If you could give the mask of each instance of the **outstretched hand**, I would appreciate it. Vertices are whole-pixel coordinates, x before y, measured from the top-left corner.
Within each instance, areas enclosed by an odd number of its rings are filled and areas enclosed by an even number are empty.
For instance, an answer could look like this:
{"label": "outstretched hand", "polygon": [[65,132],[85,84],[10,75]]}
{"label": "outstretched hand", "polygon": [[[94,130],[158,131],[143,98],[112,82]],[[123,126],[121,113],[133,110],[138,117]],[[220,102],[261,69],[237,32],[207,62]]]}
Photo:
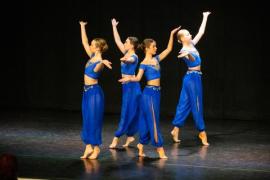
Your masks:
{"label": "outstretched hand", "polygon": [[178,53],[180,54],[176,57],[181,58],[182,58],[186,56],[188,56],[188,59],[192,61],[195,61],[195,58],[188,52],[180,52],[182,53]]}
{"label": "outstretched hand", "polygon": [[173,35],[178,31],[180,30],[181,26],[180,26],[176,28],[174,28],[171,32],[172,36]]}
{"label": "outstretched hand", "polygon": [[129,58],[125,56],[120,59],[122,61],[127,61]]}
{"label": "outstretched hand", "polygon": [[105,59],[106,60],[102,60],[102,62],[107,68],[112,69],[111,63],[112,64],[111,62]]}
{"label": "outstretched hand", "polygon": [[209,11],[205,12],[203,12],[203,15],[206,16],[210,15],[212,13]]}
{"label": "outstretched hand", "polygon": [[188,55],[190,53],[186,52],[179,52],[178,56],[176,57],[181,58],[182,58]]}
{"label": "outstretched hand", "polygon": [[79,21],[80,25],[86,25],[88,23],[84,21]]}
{"label": "outstretched hand", "polygon": [[115,20],[117,19],[114,18],[111,20],[112,26],[117,26],[119,22]]}
{"label": "outstretched hand", "polygon": [[123,77],[117,81],[121,82],[123,84],[128,82],[131,81],[130,77]]}

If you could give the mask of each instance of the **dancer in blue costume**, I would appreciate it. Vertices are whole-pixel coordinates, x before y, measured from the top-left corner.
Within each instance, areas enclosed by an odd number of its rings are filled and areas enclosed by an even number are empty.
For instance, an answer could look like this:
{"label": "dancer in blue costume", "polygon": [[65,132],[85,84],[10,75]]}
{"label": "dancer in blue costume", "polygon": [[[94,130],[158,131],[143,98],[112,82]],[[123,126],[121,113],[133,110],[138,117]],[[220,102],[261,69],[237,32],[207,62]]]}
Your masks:
{"label": "dancer in blue costume", "polygon": [[82,43],[84,48],[86,52],[90,58],[86,64],[85,68],[84,77],[84,88],[82,102],[82,109],[83,125],[81,135],[82,140],[86,145],[85,151],[83,156],[81,156],[82,159],[87,158],[92,159],[96,159],[100,153],[100,149],[99,147],[102,143],[102,136],[101,138],[103,120],[104,108],[104,96],[102,88],[98,84],[98,79],[104,66],[104,65],[111,69],[111,63],[107,60],[102,60],[102,53],[108,49],[108,46],[105,40],[101,38],[96,38],[92,40],[90,46],[87,37],[85,28],[86,22],[80,21]]}
{"label": "dancer in blue costume", "polygon": [[205,130],[205,125],[203,117],[203,111],[202,88],[202,83],[201,78],[202,74],[201,69],[201,59],[199,53],[195,47],[195,46],[201,38],[204,33],[209,13],[211,12],[203,12],[203,20],[198,33],[193,40],[192,37],[188,31],[184,29],[180,30],[177,35],[178,41],[183,44],[183,48],[182,48],[178,57],[183,59],[186,64],[188,68],[187,72],[183,79],[182,89],[180,94],[179,101],[178,106],[177,104],[176,114],[172,123],[174,127],[171,132],[174,142],[181,142],[178,138],[179,132],[179,128],[183,127],[187,117],[191,111],[195,122],[196,128],[199,132],[199,137],[201,140],[203,145],[209,145],[207,140],[207,136]]}
{"label": "dancer in blue costume", "polygon": [[[139,82],[128,82],[123,84],[122,85],[122,101],[121,116],[117,131],[116,131],[112,142],[109,148],[114,148],[117,146],[119,138],[123,135],[127,136],[126,142],[122,147],[126,147],[135,140],[134,135],[137,131],[138,127],[139,111],[139,99],[141,94],[141,90]],[[118,22],[114,19],[112,19],[112,24],[114,39],[116,44],[120,50],[124,55],[124,57],[120,59],[121,63],[121,69],[122,77],[134,77],[135,73],[138,62],[138,57],[135,52],[137,48],[138,44],[138,39],[135,37],[128,37],[124,43],[122,42],[117,29]]]}
{"label": "dancer in blue costume", "polygon": [[140,81],[144,73],[146,78],[147,84],[143,91],[142,96],[141,103],[142,113],[142,117],[139,122],[139,130],[140,138],[139,143],[137,147],[139,151],[139,156],[145,156],[143,149],[143,145],[147,145],[151,139],[152,145],[156,147],[160,158],[165,159],[167,158],[163,146],[163,139],[160,130],[159,122],[160,102],[160,62],[172,51],[173,43],[173,37],[176,32],[181,28],[179,27],[171,31],[170,36],[169,42],[167,48],[163,52],[158,55],[154,56],[157,50],[156,43],[153,39],[145,39],[141,45],[141,47],[145,53],[145,59],[141,62],[138,74],[134,77],[124,77],[118,81],[124,83],[131,81],[136,82]]}

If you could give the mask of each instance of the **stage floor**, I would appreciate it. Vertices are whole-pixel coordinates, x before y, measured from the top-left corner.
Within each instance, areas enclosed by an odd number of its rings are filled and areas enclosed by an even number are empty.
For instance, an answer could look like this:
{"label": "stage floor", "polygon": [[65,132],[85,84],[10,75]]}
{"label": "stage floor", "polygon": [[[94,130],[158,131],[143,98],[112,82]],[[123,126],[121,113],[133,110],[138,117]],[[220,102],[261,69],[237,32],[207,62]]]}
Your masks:
{"label": "stage floor", "polygon": [[9,112],[1,113],[0,126],[0,154],[5,153],[11,153],[17,156],[19,165],[18,175],[20,178],[41,179],[134,179],[198,179],[270,179],[270,123],[265,121],[253,121],[206,119],[208,138],[210,143],[209,147],[202,146],[197,138],[197,134],[192,119],[188,119],[186,126],[182,130],[181,144],[176,144],[172,142],[170,134],[171,127],[171,118],[167,117],[161,117],[161,128],[163,135],[168,160],[162,160],[158,159],[154,147],[150,145],[144,147],[147,157],[143,158],[138,157],[136,148],[137,140],[128,148],[121,148],[120,145],[124,143],[125,137],[122,138],[118,148],[112,151],[108,148],[117,127],[119,116],[113,115],[106,115],[105,118],[103,132],[103,143],[100,156],[98,160],[80,160],[80,157],[84,150],[84,146],[80,138],[81,122],[81,117],[79,112],[39,112],[22,113],[16,112]]}

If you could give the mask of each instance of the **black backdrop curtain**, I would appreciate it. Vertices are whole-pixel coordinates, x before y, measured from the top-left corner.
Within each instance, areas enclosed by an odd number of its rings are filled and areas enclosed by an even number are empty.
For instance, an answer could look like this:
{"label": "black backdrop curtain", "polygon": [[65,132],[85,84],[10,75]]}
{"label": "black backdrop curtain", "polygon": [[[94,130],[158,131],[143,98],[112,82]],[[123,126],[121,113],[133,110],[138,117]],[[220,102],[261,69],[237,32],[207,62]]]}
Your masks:
{"label": "black backdrop curtain", "polygon": [[[88,21],[87,30],[89,39],[96,37],[103,37],[108,41],[109,51],[104,54],[104,58],[111,60],[113,64],[113,71],[107,69],[103,72],[100,83],[105,93],[106,103],[106,113],[119,113],[121,106],[121,85],[117,81],[120,77],[120,66],[119,59],[122,55],[114,43],[110,19],[114,17],[120,22],[118,26],[122,41],[128,36],[136,36],[141,40],[150,37],[156,39],[159,53],[166,48],[171,29],[179,25],[189,30],[195,36],[199,28],[202,18],[202,12],[209,9],[212,13],[209,17],[206,32],[197,46],[203,60],[202,65],[204,93],[204,110],[206,118],[259,120],[257,119],[269,119],[270,115],[268,108],[269,96],[267,86],[270,81],[266,64],[268,60],[265,38],[267,34],[263,31],[266,25],[266,7],[262,4],[246,3],[239,6],[228,1],[215,1],[211,2],[199,1],[164,1],[163,3],[141,0],[125,2],[121,1],[117,2],[92,0],[88,1],[76,1],[68,0],[61,3],[56,1],[52,2],[24,1],[24,20],[23,25],[24,39],[23,56],[13,64],[11,68],[1,68],[6,77],[6,86],[2,88],[1,103],[1,108],[36,109],[55,109],[80,110],[83,79],[84,66],[88,58],[81,44],[79,20]],[[183,76],[186,70],[185,64],[176,57],[181,46],[175,39],[173,52],[161,63],[162,73],[162,79],[161,84],[162,88],[161,111],[162,115],[174,115],[179,96]],[[139,58],[143,59],[143,54],[139,52]]]}

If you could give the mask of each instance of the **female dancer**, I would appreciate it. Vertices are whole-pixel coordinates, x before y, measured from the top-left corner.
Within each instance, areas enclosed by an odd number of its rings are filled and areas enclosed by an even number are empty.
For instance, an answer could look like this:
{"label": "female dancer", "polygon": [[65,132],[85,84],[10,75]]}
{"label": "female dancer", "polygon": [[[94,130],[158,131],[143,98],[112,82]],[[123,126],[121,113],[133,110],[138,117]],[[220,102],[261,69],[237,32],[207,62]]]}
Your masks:
{"label": "female dancer", "polygon": [[160,158],[167,158],[164,151],[163,146],[163,141],[162,136],[160,130],[159,122],[160,100],[160,67],[159,62],[163,60],[171,51],[173,46],[173,37],[176,32],[181,28],[179,27],[171,31],[170,36],[169,42],[167,47],[161,54],[154,56],[157,50],[156,43],[153,39],[145,39],[141,45],[141,47],[145,53],[145,59],[141,62],[138,74],[134,77],[124,77],[118,81],[121,82],[127,82],[132,81],[136,82],[141,80],[144,73],[146,77],[147,84],[143,91],[142,96],[142,100],[141,104],[142,108],[142,113],[143,115],[141,120],[140,118],[139,126],[140,138],[139,143],[137,147],[139,151],[139,156],[145,156],[143,149],[143,145],[148,144],[149,140],[151,140],[153,146],[157,147],[157,151]]}
{"label": "female dancer", "polygon": [[[119,137],[125,134],[127,135],[127,139],[125,144],[122,146],[126,147],[135,140],[133,136],[137,132],[138,126],[137,128],[139,109],[139,98],[141,94],[140,84],[137,82],[129,82],[122,85],[122,102],[121,117],[117,131],[115,132],[115,136],[109,148],[115,148],[118,143]],[[135,74],[136,67],[138,63],[138,57],[135,52],[137,48],[138,44],[138,39],[135,37],[128,37],[123,45],[117,29],[118,22],[114,19],[112,19],[112,24],[114,39],[116,44],[120,50],[124,55],[124,57],[120,59],[121,63],[121,69],[122,77],[133,77]]]}
{"label": "female dancer", "polygon": [[207,136],[205,130],[205,126],[203,116],[202,90],[201,74],[201,60],[198,52],[194,45],[196,45],[201,38],[204,33],[208,16],[211,12],[203,12],[203,20],[198,33],[193,40],[192,37],[188,31],[184,29],[180,30],[177,35],[178,41],[183,44],[183,48],[182,48],[178,57],[183,59],[188,66],[188,70],[186,74],[183,79],[183,83],[178,105],[177,104],[176,114],[174,119],[172,123],[174,127],[171,132],[174,142],[181,142],[178,138],[179,128],[183,126],[187,117],[191,111],[193,115],[193,118],[195,122],[197,130],[200,132],[199,137],[201,140],[203,145],[210,145],[207,141]]}
{"label": "female dancer", "polygon": [[111,70],[111,63],[107,60],[102,60],[102,53],[108,49],[108,46],[105,40],[101,38],[96,38],[92,40],[90,46],[88,43],[88,39],[86,33],[85,26],[87,22],[80,21],[82,43],[84,48],[86,52],[90,58],[86,64],[85,68],[84,79],[84,89],[82,103],[82,108],[83,126],[82,130],[81,135],[83,141],[86,145],[85,151],[83,156],[81,156],[82,159],[87,158],[91,159],[95,159],[99,156],[100,150],[99,146],[102,142],[102,138],[101,135],[103,119],[104,105],[104,95],[102,89],[98,84],[98,79],[105,64]]}

